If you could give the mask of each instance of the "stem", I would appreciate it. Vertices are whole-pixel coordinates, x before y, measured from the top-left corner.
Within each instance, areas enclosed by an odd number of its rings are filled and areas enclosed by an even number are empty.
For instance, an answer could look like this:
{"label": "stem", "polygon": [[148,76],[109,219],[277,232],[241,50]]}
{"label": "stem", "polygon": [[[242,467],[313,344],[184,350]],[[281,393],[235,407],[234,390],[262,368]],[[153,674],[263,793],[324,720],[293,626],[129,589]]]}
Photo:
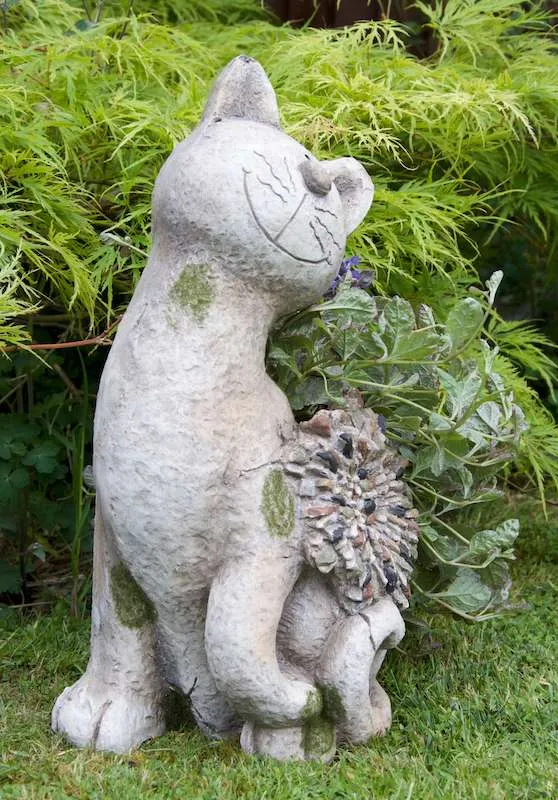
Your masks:
{"label": "stem", "polygon": [[88,504],[84,504],[83,477],[85,441],[85,433],[87,428],[89,407],[88,398],[88,378],[85,364],[80,352],[79,356],[82,368],[83,386],[80,423],[73,436],[72,459],[72,488],[74,512],[74,534],[71,546],[72,589],[71,596],[71,612],[74,617],[78,615],[79,570],[83,532],[87,517]]}
{"label": "stem", "polygon": [[437,492],[425,485],[411,478],[407,478],[407,482],[415,486],[433,496],[450,504],[454,507],[453,509],[481,503],[482,502],[486,502],[485,498],[476,499],[474,498],[462,501],[460,501],[454,498],[449,498]]}
{"label": "stem", "polygon": [[470,542],[464,537],[452,526],[435,515],[433,515],[433,519],[440,524],[450,531],[454,537],[460,540],[465,545],[469,546]]}
{"label": "stem", "polygon": [[412,581],[413,590],[414,589],[424,596],[436,602],[453,613],[471,622],[481,622],[496,618],[500,616],[498,613],[488,614],[483,613],[487,610],[488,605],[476,616],[471,615],[454,607],[442,600],[435,594],[430,593],[424,590],[416,583]]}
{"label": "stem", "polygon": [[44,351],[91,346],[111,346],[112,340],[106,338],[120,322],[123,315],[121,315],[102,333],[97,336],[77,341],[52,343],[48,344],[15,345],[4,347],[0,352],[10,352],[22,350],[35,351]]}
{"label": "stem", "polygon": [[[28,535],[27,528],[28,494],[26,489],[20,489],[18,493],[17,529],[18,537],[18,559],[21,583],[21,590],[22,598],[25,600],[28,591],[26,575],[26,560]],[[26,377],[17,387],[17,412],[24,415],[25,409],[23,386],[27,381]]]}
{"label": "stem", "polygon": [[54,370],[59,376],[70,392],[73,397],[78,397],[81,395],[81,391],[74,384],[66,373],[59,364],[54,364],[53,367]]}
{"label": "stem", "polygon": [[439,552],[423,537],[421,540],[422,544],[426,546],[435,556],[440,562],[447,566],[464,567],[476,570],[480,570],[484,569],[492,563],[497,557],[501,557],[501,555],[495,554],[486,558],[485,562],[479,565],[463,562],[459,560],[453,560],[449,561],[443,558]]}
{"label": "stem", "polygon": [[96,24],[99,23],[101,15],[103,10],[104,4],[104,0],[99,0],[96,11],[95,19],[94,21]]}
{"label": "stem", "polygon": [[128,5],[126,12],[126,19],[122,28],[117,36],[118,39],[122,39],[126,32],[129,21],[129,19],[133,6],[133,0],[129,0]]}

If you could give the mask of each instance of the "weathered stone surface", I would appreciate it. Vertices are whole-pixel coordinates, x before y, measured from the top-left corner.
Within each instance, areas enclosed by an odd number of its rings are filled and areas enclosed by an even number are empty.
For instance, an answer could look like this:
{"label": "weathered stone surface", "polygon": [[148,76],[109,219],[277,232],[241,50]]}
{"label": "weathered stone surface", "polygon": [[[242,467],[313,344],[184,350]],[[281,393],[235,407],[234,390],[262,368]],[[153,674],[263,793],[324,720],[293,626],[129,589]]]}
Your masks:
{"label": "weathered stone surface", "polygon": [[57,699],[51,725],[76,745],[123,752],[164,731],[167,685],[189,698],[196,723],[211,737],[227,736],[240,730],[243,749],[280,758],[331,759],[338,741],[362,741],[389,726],[390,702],[374,679],[386,649],[395,645],[404,633],[398,606],[405,607],[417,529],[399,481],[400,461],[386,448],[381,419],[363,409],[359,395],[350,396],[347,411],[322,411],[298,427],[285,397],[264,371],[267,334],[277,318],[320,300],[337,273],[347,237],[368,211],[374,190],[364,168],[350,157],[322,163],[281,130],[275,95],[262,68],[244,55],[233,60],[217,79],[199,126],[173,151],[158,176],[153,193],[153,245],[149,261],[119,329],[101,380],[95,419],[94,480],[97,492],[91,655],[86,673]]}

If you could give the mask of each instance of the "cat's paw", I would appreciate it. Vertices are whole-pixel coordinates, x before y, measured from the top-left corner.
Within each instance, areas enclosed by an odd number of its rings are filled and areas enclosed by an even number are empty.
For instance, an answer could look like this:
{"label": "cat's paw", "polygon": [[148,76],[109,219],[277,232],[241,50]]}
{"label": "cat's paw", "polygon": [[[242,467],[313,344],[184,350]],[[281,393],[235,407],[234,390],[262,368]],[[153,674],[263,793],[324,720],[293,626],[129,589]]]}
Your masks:
{"label": "cat's paw", "polygon": [[122,753],[127,752],[141,744],[145,740],[158,736],[165,732],[164,714],[158,697],[147,698],[143,695],[128,688],[122,690],[117,686],[109,686],[91,678],[86,673],[72,686],[65,689],[55,703],[52,714],[52,729],[61,734],[77,747],[90,747],[94,749]]}
{"label": "cat's paw", "polygon": [[301,726],[275,728],[259,725],[251,721],[246,722],[242,730],[240,742],[243,751],[249,754],[255,754],[272,757],[280,761],[293,760],[315,760],[327,763],[334,757],[336,750],[336,739],[335,726],[330,721],[318,716],[304,722]]}
{"label": "cat's paw", "polygon": [[370,736],[379,736],[384,735],[391,725],[392,715],[390,698],[385,691],[376,680],[372,680],[371,685],[370,698],[372,710],[372,723]]}

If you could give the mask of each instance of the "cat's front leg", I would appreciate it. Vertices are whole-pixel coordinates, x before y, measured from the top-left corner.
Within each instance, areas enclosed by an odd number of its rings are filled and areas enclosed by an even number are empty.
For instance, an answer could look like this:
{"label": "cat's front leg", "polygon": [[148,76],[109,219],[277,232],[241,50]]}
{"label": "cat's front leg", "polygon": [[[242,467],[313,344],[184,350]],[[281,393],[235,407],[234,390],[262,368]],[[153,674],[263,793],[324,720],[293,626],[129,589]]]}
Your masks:
{"label": "cat's front leg", "polygon": [[279,668],[276,652],[277,629],[285,601],[297,578],[301,568],[301,557],[289,543],[270,540],[259,552],[240,556],[223,567],[213,582],[208,603],[205,638],[208,663],[218,688],[243,718],[271,727],[285,727],[298,724],[317,715],[321,707],[321,698],[317,689],[309,682],[288,677]]}
{"label": "cat's front leg", "polygon": [[160,674],[155,645],[155,612],[149,601],[119,558],[110,534],[103,523],[101,503],[98,498],[95,524],[91,653],[87,670],[81,678],[58,697],[52,712],[52,728],[77,746],[125,753],[147,739],[165,733],[163,698],[166,686]]}

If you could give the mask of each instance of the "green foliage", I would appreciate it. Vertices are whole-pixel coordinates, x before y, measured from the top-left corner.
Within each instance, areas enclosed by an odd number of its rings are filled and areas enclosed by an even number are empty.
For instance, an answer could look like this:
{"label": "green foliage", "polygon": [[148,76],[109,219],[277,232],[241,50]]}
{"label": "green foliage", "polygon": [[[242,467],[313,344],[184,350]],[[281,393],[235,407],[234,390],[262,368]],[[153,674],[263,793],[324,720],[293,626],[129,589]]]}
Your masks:
{"label": "green foliage", "polygon": [[335,297],[284,322],[271,339],[268,357],[273,376],[285,389],[294,409],[308,411],[325,404],[343,405],[343,393],[352,386],[362,391],[366,403],[387,419],[389,437],[409,460],[408,482],[421,515],[423,559],[415,586],[424,597],[435,599],[459,613],[485,615],[507,603],[509,576],[506,561],[513,558],[512,544],[520,529],[514,519],[502,524],[497,530],[465,531],[453,520],[459,510],[499,497],[496,475],[519,451],[528,428],[524,415],[497,366],[502,359],[481,335],[486,318],[493,314],[492,303],[501,274],[491,278],[483,295],[464,297],[453,306],[444,324],[436,322],[431,308],[422,304],[416,315],[410,303],[399,297],[374,297],[354,286],[349,273]]}
{"label": "green foliage", "polygon": [[[46,560],[70,562],[72,575],[72,600],[76,608],[79,585],[79,552],[82,546],[90,550],[91,494],[83,487],[82,478],[84,454],[90,435],[91,424],[87,394],[79,392],[60,366],[61,358],[50,355],[48,364],[27,353],[19,353],[9,362],[7,358],[0,362],[0,391],[4,409],[12,409],[0,415],[0,529],[2,540],[2,556],[0,560],[0,593],[22,594],[26,598],[28,579],[40,573]],[[57,373],[61,371],[72,390],[66,390]]]}
{"label": "green foliage", "polygon": [[[256,0],[165,0],[155,5],[117,0],[90,6],[64,0],[22,0],[6,7],[0,66],[0,338],[8,347],[27,341],[52,341],[52,319],[65,319],[60,338],[80,338],[107,328],[127,305],[149,248],[150,195],[155,175],[174,144],[188,134],[198,118],[212,78],[231,57],[245,51],[262,61],[276,87],[286,130],[323,158],[352,154],[366,165],[377,187],[374,207],[349,244],[375,274],[375,297],[344,284],[337,297],[287,322],[270,343],[269,361],[300,416],[325,403],[342,401],[344,387],[358,387],[387,420],[390,438],[401,446],[410,461],[409,479],[423,519],[423,568],[416,577],[423,594],[471,616],[505,603],[511,528],[476,528],[460,517],[465,509],[498,495],[496,481],[513,468],[542,489],[547,480],[558,482],[558,438],[553,420],[533,389],[542,387],[551,401],[556,372],[545,336],[530,324],[503,320],[493,306],[495,283],[480,294],[476,266],[488,275],[501,267],[507,272],[501,295],[507,298],[510,270],[515,293],[524,293],[525,274],[539,270],[541,293],[555,280],[558,233],[558,64],[553,36],[538,5],[504,0],[419,3],[437,50],[422,62],[408,52],[408,29],[389,19],[340,30],[296,30],[275,25]],[[9,453],[3,486],[13,499],[40,486],[44,498],[55,490],[40,467],[80,464],[72,489],[72,570],[77,577],[89,503],[80,480],[88,434],[79,431],[90,410],[57,375],[53,380],[72,413],[72,423],[61,430],[59,417],[45,425],[37,442],[66,441],[60,452]],[[85,373],[65,365],[73,356],[48,354],[40,364],[65,366],[83,399],[84,374],[94,383],[102,359],[88,356]],[[6,379],[15,387],[20,376],[15,360]],[[56,545],[62,524],[50,528],[49,542]],[[28,424],[35,424],[33,403],[25,411]],[[18,411],[10,399],[3,409],[10,414]]]}

